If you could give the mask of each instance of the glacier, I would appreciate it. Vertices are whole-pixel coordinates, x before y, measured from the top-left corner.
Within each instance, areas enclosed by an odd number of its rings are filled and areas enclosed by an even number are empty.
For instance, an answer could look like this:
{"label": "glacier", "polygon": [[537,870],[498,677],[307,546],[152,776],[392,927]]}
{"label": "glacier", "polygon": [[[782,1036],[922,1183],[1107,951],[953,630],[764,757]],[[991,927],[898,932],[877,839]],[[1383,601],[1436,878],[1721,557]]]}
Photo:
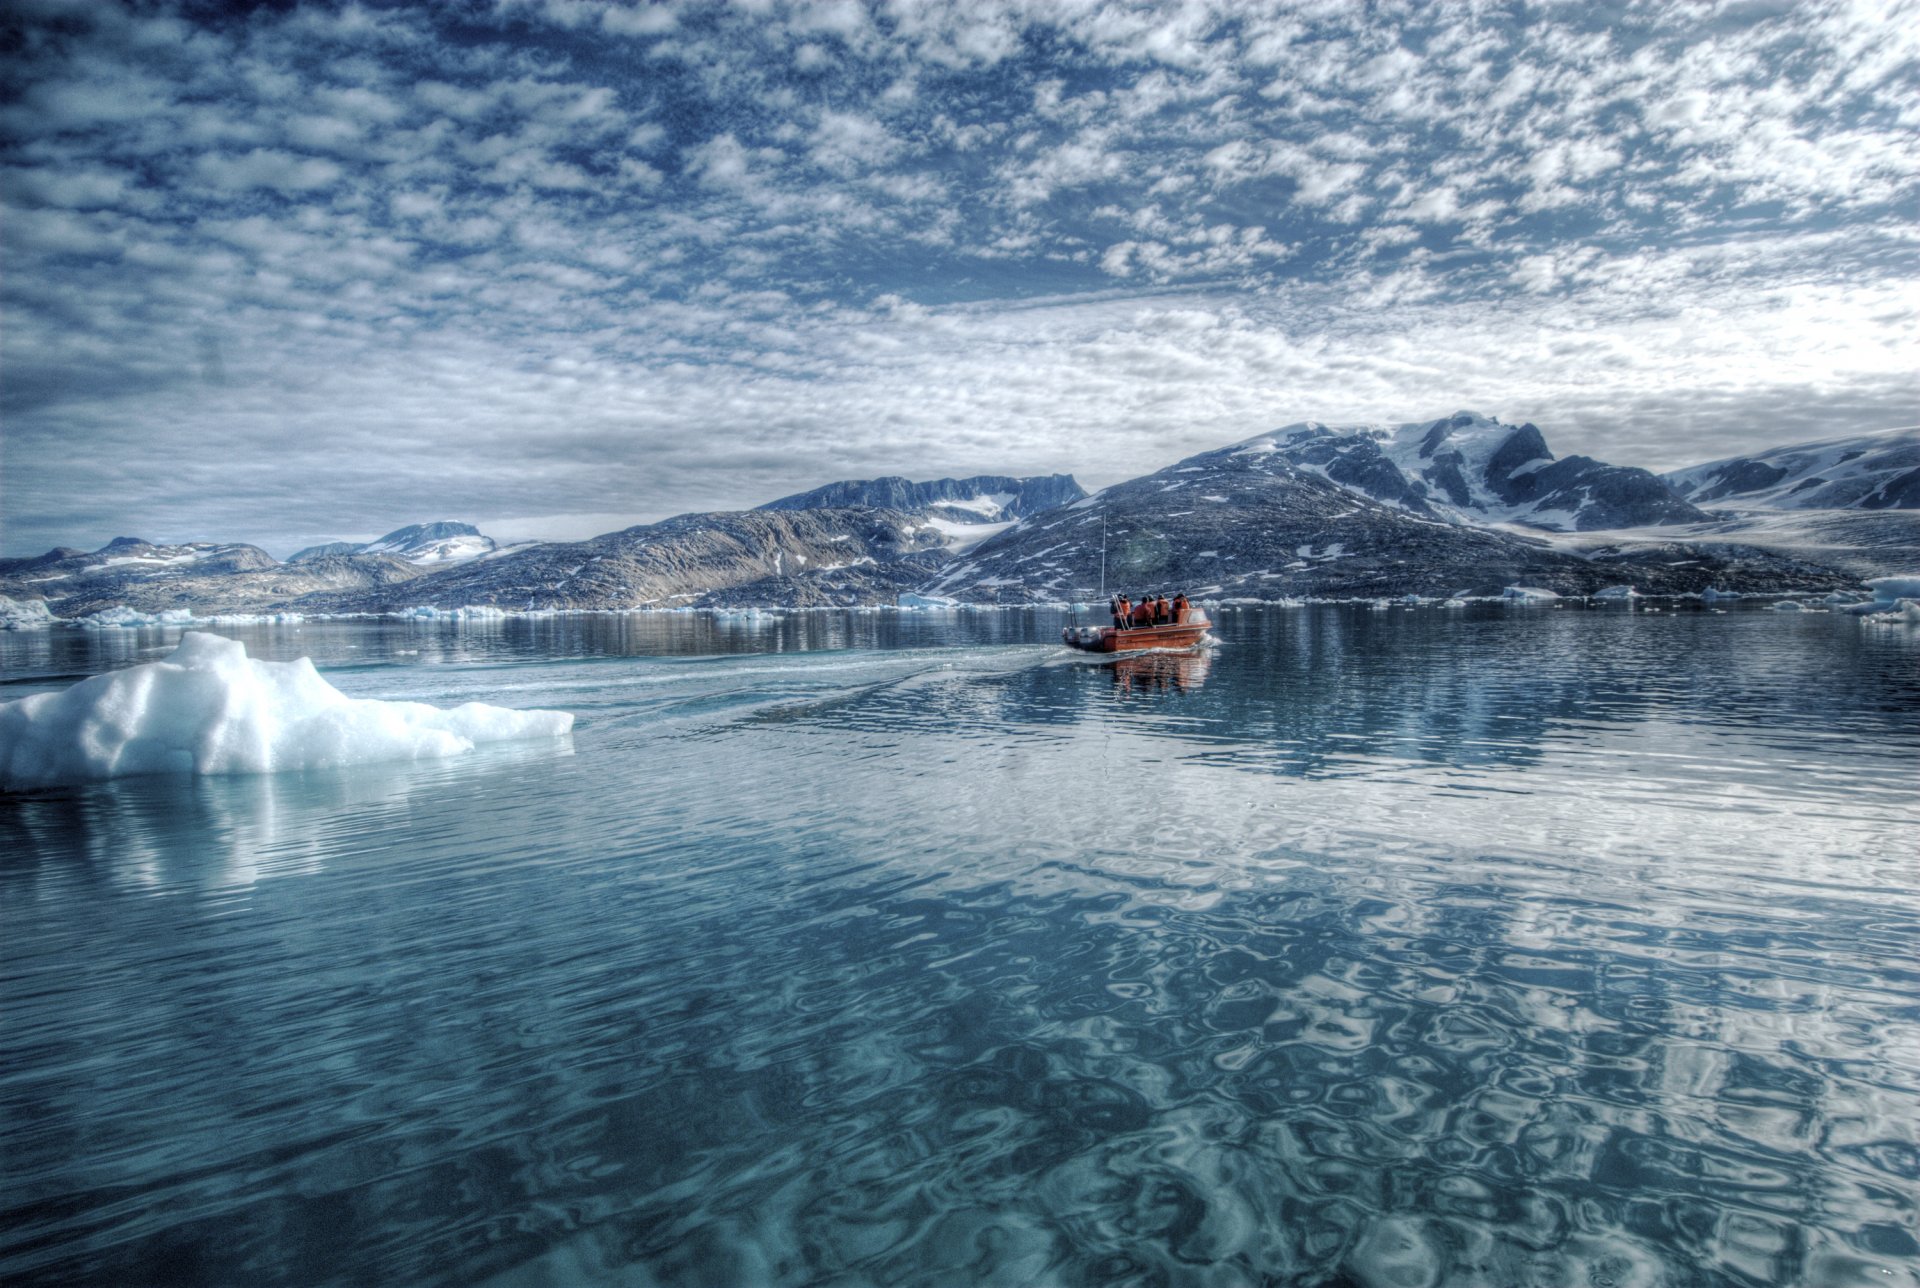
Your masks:
{"label": "glacier", "polygon": [[0,789],[20,790],[147,774],[235,774],[338,767],[363,762],[416,760],[463,754],[479,743],[567,735],[574,716],[554,710],[513,710],[472,702],[448,710],[417,702],[349,698],[330,685],[306,658],[284,663],[249,658],[241,642],[189,631],[168,658],[92,677],[67,689],[0,704]]}

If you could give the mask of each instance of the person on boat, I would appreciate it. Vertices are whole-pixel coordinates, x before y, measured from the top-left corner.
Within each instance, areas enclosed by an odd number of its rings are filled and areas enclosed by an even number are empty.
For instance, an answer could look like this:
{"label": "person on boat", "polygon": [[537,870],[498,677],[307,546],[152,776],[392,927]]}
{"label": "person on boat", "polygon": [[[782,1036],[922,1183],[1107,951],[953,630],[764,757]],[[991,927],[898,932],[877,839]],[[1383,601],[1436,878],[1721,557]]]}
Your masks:
{"label": "person on boat", "polygon": [[1133,623],[1135,627],[1145,627],[1151,625],[1151,601],[1150,597],[1143,595],[1141,601],[1135,608],[1133,612]]}
{"label": "person on boat", "polygon": [[1172,604],[1173,614],[1173,620],[1175,624],[1184,624],[1190,604],[1186,596],[1182,592],[1177,594]]}
{"label": "person on boat", "polygon": [[1111,605],[1113,612],[1113,622],[1116,629],[1126,629],[1130,619],[1131,606],[1125,595],[1121,594],[1115,596]]}
{"label": "person on boat", "polygon": [[1163,593],[1157,598],[1155,616],[1157,624],[1169,624],[1173,621],[1172,612],[1172,605]]}

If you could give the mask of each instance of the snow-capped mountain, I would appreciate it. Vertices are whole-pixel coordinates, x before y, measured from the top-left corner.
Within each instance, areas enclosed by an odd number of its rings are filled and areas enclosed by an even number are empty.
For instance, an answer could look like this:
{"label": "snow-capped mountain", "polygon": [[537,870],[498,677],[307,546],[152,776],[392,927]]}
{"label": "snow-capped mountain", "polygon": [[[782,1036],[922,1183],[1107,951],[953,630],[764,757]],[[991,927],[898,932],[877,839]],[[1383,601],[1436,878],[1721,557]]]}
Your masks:
{"label": "snow-capped mountain", "polygon": [[1465,410],[1448,418],[1390,426],[1299,423],[1245,441],[1232,450],[1278,453],[1296,467],[1412,513],[1459,524],[1517,523],[1553,531],[1583,531],[1694,522],[1707,517],[1647,470],[1609,465],[1581,455],[1555,459],[1539,429],[1530,423],[1513,426]]}
{"label": "snow-capped mountain", "polygon": [[375,554],[391,555],[417,565],[448,564],[467,561],[494,552],[498,547],[493,539],[482,534],[471,524],[441,521],[405,526],[369,543],[331,542],[305,548],[289,557],[288,563],[298,563],[320,558],[342,555]]}
{"label": "snow-capped mountain", "polygon": [[[958,557],[923,589],[966,600],[1097,599],[1104,567],[1105,590],[1135,593],[1177,588],[1196,596],[1244,597],[1496,594],[1515,582],[1578,595],[1625,583],[1654,594],[1698,591],[1712,584],[1785,590],[1834,586],[1836,573],[1792,558],[1751,551],[1736,555],[1683,545],[1669,538],[1573,542],[1458,519],[1478,495],[1468,490],[1465,505],[1431,497],[1432,480],[1409,481],[1389,457],[1395,434],[1299,427],[1306,434],[1289,442],[1293,429],[1202,454],[1024,521]],[[1518,446],[1505,458],[1498,445],[1452,463],[1459,473],[1502,478],[1533,457],[1538,435],[1511,431],[1499,437]],[[1428,423],[1415,446],[1432,434],[1429,462],[1442,459],[1450,421]],[[1374,499],[1362,482],[1390,497]]]}
{"label": "snow-capped mountain", "polygon": [[1770,449],[1754,455],[1730,458],[1674,471],[1661,476],[1677,493],[1695,504],[1778,509],[1920,509],[1920,426]]}

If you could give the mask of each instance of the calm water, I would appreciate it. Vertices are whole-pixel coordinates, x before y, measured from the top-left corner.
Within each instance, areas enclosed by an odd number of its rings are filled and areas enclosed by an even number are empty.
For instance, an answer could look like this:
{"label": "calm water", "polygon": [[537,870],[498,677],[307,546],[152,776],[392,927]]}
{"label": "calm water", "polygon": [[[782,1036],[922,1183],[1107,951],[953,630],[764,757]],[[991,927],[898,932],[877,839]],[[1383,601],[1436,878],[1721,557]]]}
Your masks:
{"label": "calm water", "polygon": [[[254,778],[132,781],[0,802],[0,1278],[9,1284],[952,1285],[1920,1285],[1920,830],[1920,636],[1833,616],[1482,608],[1465,611],[1333,608],[1225,614],[1211,657],[1102,666],[1062,656],[1055,614],[795,618],[774,625],[657,618],[234,630],[258,656],[309,656],[353,695],[562,707],[580,716],[572,739],[431,764]],[[171,634],[0,636],[7,698],[165,653]]]}

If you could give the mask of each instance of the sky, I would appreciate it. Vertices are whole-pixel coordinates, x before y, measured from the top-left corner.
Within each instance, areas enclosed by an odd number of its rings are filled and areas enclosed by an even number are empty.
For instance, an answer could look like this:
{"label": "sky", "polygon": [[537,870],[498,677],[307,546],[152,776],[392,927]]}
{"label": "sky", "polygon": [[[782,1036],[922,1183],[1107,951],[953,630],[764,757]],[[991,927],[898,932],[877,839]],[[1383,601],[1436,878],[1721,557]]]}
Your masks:
{"label": "sky", "polygon": [[1466,409],[1540,425],[1554,451],[1663,470],[1771,446],[1915,423],[1920,389],[1920,3],[1590,3],[925,0],[616,4],[595,0],[455,0],[434,4],[7,2],[0,36],[0,554],[114,538],[248,540],[275,552],[436,519],[468,520],[499,537],[573,538],[688,511],[741,508],[843,478],[1069,472],[1096,488],[1296,420],[1409,422]]}

